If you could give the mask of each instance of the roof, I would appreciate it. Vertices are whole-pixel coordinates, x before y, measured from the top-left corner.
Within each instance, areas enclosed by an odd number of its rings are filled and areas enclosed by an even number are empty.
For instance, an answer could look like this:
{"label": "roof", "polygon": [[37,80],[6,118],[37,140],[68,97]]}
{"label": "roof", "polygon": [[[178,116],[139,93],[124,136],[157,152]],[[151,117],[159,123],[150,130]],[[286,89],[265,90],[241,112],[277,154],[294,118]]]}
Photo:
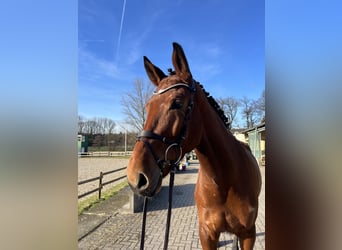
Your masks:
{"label": "roof", "polygon": [[265,130],[265,122],[262,123],[251,128],[246,129],[241,132],[242,133],[246,133],[250,131],[256,130],[261,131]]}

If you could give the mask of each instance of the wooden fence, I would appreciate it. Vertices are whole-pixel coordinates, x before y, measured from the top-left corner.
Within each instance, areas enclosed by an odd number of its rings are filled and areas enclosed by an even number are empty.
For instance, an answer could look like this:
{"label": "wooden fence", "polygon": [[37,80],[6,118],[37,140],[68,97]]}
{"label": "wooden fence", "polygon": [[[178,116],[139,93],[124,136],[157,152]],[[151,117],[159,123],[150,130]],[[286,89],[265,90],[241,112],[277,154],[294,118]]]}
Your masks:
{"label": "wooden fence", "polygon": [[120,180],[126,178],[126,174],[124,174],[112,180],[111,180],[104,182],[103,181],[103,177],[106,175],[118,172],[126,169],[126,167],[123,167],[115,170],[104,172],[101,171],[99,176],[78,182],[78,185],[80,185],[95,181],[99,180],[98,181],[99,183],[98,187],[92,190],[86,192],[82,194],[78,195],[78,199],[79,199],[86,196],[98,191],[98,198],[101,199],[101,193],[102,189],[104,186]]}
{"label": "wooden fence", "polygon": [[132,151],[99,151],[96,151],[92,152],[84,152],[80,153],[79,151],[78,156],[80,157],[107,157],[124,156],[130,156],[132,153]]}

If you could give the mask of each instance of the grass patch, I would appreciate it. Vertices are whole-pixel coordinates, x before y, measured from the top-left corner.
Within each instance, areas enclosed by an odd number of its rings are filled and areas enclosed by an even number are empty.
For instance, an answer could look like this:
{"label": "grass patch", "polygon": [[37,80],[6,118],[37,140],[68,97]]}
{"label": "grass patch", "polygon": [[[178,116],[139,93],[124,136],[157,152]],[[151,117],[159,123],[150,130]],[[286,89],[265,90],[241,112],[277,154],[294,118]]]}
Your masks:
{"label": "grass patch", "polygon": [[85,210],[86,211],[95,206],[102,201],[103,201],[113,196],[119,192],[122,189],[128,185],[128,183],[127,181],[123,181],[123,182],[105,191],[102,191],[101,196],[101,200],[98,199],[98,193],[95,195],[90,196],[84,200],[78,202],[78,215],[82,214]]}

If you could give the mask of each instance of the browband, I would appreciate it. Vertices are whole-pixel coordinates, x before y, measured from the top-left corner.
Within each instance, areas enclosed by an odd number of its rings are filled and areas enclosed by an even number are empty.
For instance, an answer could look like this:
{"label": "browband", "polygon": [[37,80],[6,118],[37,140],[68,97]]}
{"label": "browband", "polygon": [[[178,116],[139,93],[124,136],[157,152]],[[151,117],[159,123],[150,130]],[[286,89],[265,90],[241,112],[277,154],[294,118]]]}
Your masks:
{"label": "browband", "polygon": [[155,91],[154,90],[153,95],[158,95],[163,93],[171,89],[179,87],[185,87],[191,91],[192,92],[196,91],[195,90],[195,87],[194,82],[193,80],[191,88],[188,84],[184,83],[178,83],[170,86],[164,89],[159,89],[161,90]]}

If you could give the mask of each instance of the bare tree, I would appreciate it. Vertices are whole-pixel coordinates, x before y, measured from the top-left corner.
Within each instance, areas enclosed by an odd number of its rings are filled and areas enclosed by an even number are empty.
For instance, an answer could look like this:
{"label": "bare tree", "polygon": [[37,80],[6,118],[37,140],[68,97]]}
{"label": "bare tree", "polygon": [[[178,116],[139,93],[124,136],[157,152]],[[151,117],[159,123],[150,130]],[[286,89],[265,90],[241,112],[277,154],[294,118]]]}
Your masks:
{"label": "bare tree", "polygon": [[96,133],[101,134],[110,134],[112,133],[115,126],[115,122],[112,120],[108,118],[98,117],[99,118],[94,118],[94,119],[96,123]]}
{"label": "bare tree", "polygon": [[136,79],[133,84],[134,84],[134,88],[132,92],[126,92],[122,97],[121,103],[123,107],[123,112],[126,116],[126,122],[130,125],[136,130],[138,131],[142,130],[146,119],[146,113],[145,106],[152,93],[153,87],[151,83],[145,83],[140,79]]}
{"label": "bare tree", "polygon": [[256,108],[258,115],[261,119],[261,123],[263,121],[265,121],[265,90],[263,90],[261,95],[257,101],[256,102]]}
{"label": "bare tree", "polygon": [[220,106],[223,110],[229,121],[229,122],[231,125],[232,126],[237,114],[238,109],[239,105],[239,100],[233,97],[229,97],[225,98],[218,98],[217,101]]}
{"label": "bare tree", "polygon": [[105,119],[105,133],[108,134],[112,134],[114,129],[116,125],[116,124],[112,119],[106,118]]}
{"label": "bare tree", "polygon": [[86,118],[82,116],[78,116],[78,121],[79,133],[92,134],[112,134],[116,124],[115,123],[112,119],[100,117],[96,117],[89,119]]}
{"label": "bare tree", "polygon": [[242,116],[245,118],[246,122],[246,128],[250,128],[256,125],[258,119],[257,114],[256,105],[256,101],[248,98],[245,96],[241,99],[240,100],[240,105],[242,109],[241,112],[242,112]]}
{"label": "bare tree", "polygon": [[85,125],[85,119],[84,117],[79,115],[78,118],[78,133],[83,133],[84,131],[83,132]]}
{"label": "bare tree", "polygon": [[95,134],[96,132],[96,121],[92,119],[87,119],[84,124],[85,124],[84,127],[84,133],[91,134]]}

